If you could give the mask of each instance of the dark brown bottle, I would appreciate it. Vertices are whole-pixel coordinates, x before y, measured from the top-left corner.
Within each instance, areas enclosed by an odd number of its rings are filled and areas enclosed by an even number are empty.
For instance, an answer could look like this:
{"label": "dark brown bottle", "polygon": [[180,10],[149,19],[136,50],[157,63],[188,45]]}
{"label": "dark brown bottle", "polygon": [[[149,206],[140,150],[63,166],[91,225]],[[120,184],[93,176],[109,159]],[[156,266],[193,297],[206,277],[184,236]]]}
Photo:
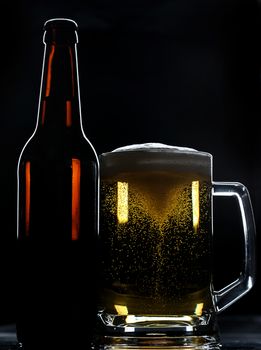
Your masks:
{"label": "dark brown bottle", "polygon": [[44,42],[45,46],[42,77],[36,129],[22,150],[18,163],[17,244],[18,249],[17,254],[18,287],[17,296],[17,338],[27,348],[47,347],[51,343],[56,346],[81,344],[88,341],[95,316],[96,276],[96,243],[98,231],[98,207],[99,165],[96,152],[84,133],[82,125],[77,60],[77,23],[68,19],[59,18],[47,21],[44,25]]}

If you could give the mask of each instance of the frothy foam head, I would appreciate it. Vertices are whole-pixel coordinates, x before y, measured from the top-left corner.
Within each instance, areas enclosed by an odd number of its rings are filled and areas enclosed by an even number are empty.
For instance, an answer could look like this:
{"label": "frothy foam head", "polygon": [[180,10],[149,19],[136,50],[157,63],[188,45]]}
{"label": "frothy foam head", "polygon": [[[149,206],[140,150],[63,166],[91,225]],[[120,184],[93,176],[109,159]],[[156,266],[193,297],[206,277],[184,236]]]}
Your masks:
{"label": "frothy foam head", "polygon": [[101,176],[113,176],[113,174],[146,171],[144,172],[159,171],[176,171],[184,174],[193,172],[210,177],[212,176],[212,155],[206,152],[198,151],[192,148],[168,145],[160,143],[144,143],[142,144],[137,144],[129,145],[115,149],[111,152],[104,153],[100,155],[101,171]]}
{"label": "frothy foam head", "polygon": [[161,143],[144,143],[142,144],[134,144],[121,147],[114,150],[111,152],[116,152],[135,151],[151,151],[164,152],[168,151],[187,152],[198,152],[198,151],[192,148],[176,146],[168,145]]}

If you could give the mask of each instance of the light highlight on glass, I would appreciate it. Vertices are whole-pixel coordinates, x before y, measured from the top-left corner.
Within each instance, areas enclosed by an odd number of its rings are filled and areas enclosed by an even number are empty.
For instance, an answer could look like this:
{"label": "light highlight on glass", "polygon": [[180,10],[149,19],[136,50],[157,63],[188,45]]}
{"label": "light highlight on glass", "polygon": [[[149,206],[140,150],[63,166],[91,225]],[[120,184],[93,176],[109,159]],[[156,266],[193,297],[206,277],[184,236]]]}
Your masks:
{"label": "light highlight on glass", "polygon": [[193,224],[194,232],[197,233],[199,224],[200,209],[199,202],[199,181],[192,181],[192,208]]}
{"label": "light highlight on glass", "polygon": [[117,182],[117,215],[118,223],[121,224],[128,222],[128,183],[124,182]]}
{"label": "light highlight on glass", "polygon": [[[150,317],[142,316],[128,315],[126,318],[125,322],[129,324],[131,324],[139,322],[148,322],[146,321],[153,322],[162,321],[162,316],[148,316]],[[190,322],[194,319],[190,316],[172,316],[166,317],[164,315],[164,321],[177,322],[175,321]]]}
{"label": "light highlight on glass", "polygon": [[202,314],[203,309],[204,305],[204,303],[199,303],[196,305],[195,312],[194,312],[197,316],[201,316]]}
{"label": "light highlight on glass", "polygon": [[123,305],[114,305],[115,308],[118,315],[128,315],[128,310],[127,306]]}

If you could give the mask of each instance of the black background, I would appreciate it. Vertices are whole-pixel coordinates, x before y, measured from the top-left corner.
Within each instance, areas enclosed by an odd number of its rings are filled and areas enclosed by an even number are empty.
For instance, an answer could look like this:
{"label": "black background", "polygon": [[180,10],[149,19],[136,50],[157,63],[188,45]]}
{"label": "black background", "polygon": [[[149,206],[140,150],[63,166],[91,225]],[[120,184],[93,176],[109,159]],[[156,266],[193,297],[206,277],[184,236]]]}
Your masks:
{"label": "black background", "polygon": [[[257,265],[258,271],[256,284],[250,292],[224,312],[229,313],[261,313],[260,259],[261,203],[261,142],[259,121],[261,116],[260,67],[260,11],[258,2],[253,0],[221,0],[101,1],[84,1],[76,0],[68,2],[41,1],[4,4],[2,11],[1,34],[1,75],[0,140],[1,144],[0,199],[1,208],[0,253],[0,323],[12,322],[14,318],[14,299],[19,298],[19,290],[24,287],[16,284],[15,272],[17,264],[13,247],[16,235],[16,165],[22,147],[34,130],[37,113],[43,54],[43,24],[48,19],[56,17],[67,17],[75,20],[79,27],[79,39],[78,52],[83,122],[86,133],[99,154],[127,144],[147,142],[157,142],[194,148],[212,153],[214,160],[214,181],[240,181],[247,187],[251,195],[257,230]],[[232,200],[214,199],[215,264],[214,275],[217,287],[221,287],[238,277],[241,254],[240,238],[242,230],[236,203]]]}

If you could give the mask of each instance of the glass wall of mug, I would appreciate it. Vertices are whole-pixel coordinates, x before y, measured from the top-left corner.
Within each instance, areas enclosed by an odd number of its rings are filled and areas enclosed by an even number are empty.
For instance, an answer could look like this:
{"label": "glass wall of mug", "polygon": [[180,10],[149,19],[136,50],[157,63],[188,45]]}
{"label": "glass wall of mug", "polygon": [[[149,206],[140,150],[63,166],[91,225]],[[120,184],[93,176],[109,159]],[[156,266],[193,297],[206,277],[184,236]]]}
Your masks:
{"label": "glass wall of mug", "polygon": [[[100,248],[102,265],[101,270],[97,332],[99,340],[105,344],[153,345],[170,344],[168,345],[218,346],[219,342],[216,314],[229,305],[250,289],[254,282],[253,242],[255,233],[254,222],[250,199],[246,188],[238,183],[212,183],[212,154],[191,149],[157,144],[143,144],[125,147],[100,155],[101,175]],[[235,195],[239,200],[245,237],[245,259],[242,276],[220,291],[215,291],[212,280],[212,195]],[[241,199],[243,190],[245,199]]]}

